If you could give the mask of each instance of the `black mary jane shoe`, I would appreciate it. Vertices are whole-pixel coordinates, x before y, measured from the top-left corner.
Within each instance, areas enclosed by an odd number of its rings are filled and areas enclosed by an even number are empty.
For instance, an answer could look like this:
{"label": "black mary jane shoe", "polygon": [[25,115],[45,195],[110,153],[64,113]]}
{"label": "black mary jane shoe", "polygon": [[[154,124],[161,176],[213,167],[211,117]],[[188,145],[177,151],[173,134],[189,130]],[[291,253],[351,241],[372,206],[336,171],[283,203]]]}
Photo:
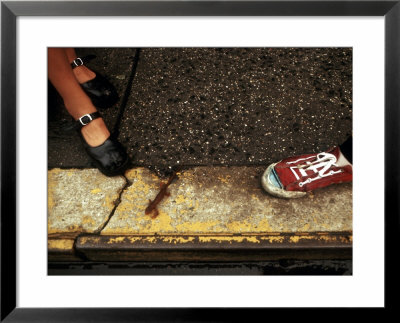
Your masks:
{"label": "black mary jane shoe", "polygon": [[[104,109],[108,108],[112,106],[117,102],[119,98],[116,90],[114,86],[109,82],[107,78],[103,76],[99,73],[95,71],[93,71],[97,76],[93,79],[81,84],[82,88],[89,97],[94,105],[95,106],[100,109]],[[84,65],[88,62],[96,57],[95,55],[87,55],[89,56],[80,57],[76,58],[71,64],[72,69]]]}
{"label": "black mary jane shoe", "polygon": [[95,112],[90,114],[86,114],[77,120],[77,130],[78,130],[86,151],[99,170],[105,175],[110,177],[112,176],[123,175],[125,171],[129,165],[129,158],[123,146],[119,143],[117,139],[111,136],[102,144],[98,146],[94,147],[88,145],[86,141],[83,137],[80,130],[81,128],[97,118],[101,117],[99,112]]}

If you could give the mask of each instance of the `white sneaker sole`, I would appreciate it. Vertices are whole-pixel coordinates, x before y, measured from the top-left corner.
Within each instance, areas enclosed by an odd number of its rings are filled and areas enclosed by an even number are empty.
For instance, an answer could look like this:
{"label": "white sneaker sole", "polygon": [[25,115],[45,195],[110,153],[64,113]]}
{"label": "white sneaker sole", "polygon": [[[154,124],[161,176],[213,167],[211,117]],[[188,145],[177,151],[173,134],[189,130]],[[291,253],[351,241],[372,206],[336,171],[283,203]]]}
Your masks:
{"label": "white sneaker sole", "polygon": [[303,197],[307,194],[306,192],[298,191],[287,191],[283,189],[277,187],[273,185],[270,179],[270,175],[271,175],[273,169],[277,163],[273,163],[267,168],[261,177],[261,183],[264,190],[270,194],[277,197],[284,198],[298,198]]}

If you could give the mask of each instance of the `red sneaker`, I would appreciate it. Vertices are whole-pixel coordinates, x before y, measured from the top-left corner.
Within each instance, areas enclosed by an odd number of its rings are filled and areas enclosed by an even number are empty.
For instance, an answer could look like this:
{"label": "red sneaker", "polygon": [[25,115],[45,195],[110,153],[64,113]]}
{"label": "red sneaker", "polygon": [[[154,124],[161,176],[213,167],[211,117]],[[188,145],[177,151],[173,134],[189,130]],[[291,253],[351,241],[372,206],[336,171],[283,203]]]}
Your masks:
{"label": "red sneaker", "polygon": [[336,147],[328,152],[324,152],[317,154],[311,154],[292,157],[270,165],[261,177],[261,182],[264,189],[269,193],[277,197],[290,198],[296,198],[305,196],[307,191],[310,191],[327,186],[332,184],[350,182],[352,181],[352,164],[340,167],[336,163],[341,151]]}

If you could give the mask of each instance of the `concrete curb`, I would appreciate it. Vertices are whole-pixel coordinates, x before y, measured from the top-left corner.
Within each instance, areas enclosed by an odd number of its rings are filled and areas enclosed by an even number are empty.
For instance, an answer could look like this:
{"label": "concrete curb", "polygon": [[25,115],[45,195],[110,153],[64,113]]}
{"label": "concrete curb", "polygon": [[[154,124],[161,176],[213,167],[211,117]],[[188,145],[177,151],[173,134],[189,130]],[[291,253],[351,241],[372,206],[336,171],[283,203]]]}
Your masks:
{"label": "concrete curb", "polygon": [[147,236],[143,235],[129,236],[80,236],[77,240],[76,249],[90,261],[262,261],[288,259],[351,259],[352,249],[352,237],[351,232],[333,233],[323,233],[276,234],[248,235],[181,235]]}
{"label": "concrete curb", "polygon": [[[135,168],[127,171],[124,177],[107,178],[95,169],[80,170],[76,169],[60,170],[49,170],[49,183],[48,248],[50,261],[69,261],[88,260],[92,261],[203,260],[211,261],[226,260],[266,260],[286,258],[301,259],[351,258],[352,236],[352,184],[334,185],[308,194],[303,198],[291,200],[280,199],[267,195],[261,187],[260,178],[264,167],[194,167],[177,173],[178,177],[168,188],[170,196],[165,196],[157,206],[158,213],[145,214],[149,201],[154,200],[164,182],[145,168]],[[88,180],[78,181],[84,177]]]}

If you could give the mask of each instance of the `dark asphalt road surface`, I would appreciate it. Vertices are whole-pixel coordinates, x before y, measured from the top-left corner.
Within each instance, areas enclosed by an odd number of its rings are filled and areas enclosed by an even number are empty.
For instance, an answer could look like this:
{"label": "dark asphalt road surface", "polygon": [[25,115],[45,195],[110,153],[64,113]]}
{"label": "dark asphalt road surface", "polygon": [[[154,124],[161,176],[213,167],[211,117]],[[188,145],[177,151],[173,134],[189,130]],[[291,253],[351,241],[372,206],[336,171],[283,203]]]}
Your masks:
{"label": "dark asphalt road surface", "polygon": [[[132,160],[132,166],[148,166],[158,169],[167,169],[172,166],[223,165],[267,165],[282,158],[303,153],[319,152],[341,143],[352,133],[352,48],[144,48],[140,49],[124,48],[88,48],[76,50],[81,56],[92,52],[99,57],[87,66],[108,77],[115,85],[120,95],[120,102],[102,114],[111,131],[116,131],[122,144],[126,147]],[[49,90],[49,113],[48,168],[92,167],[76,133],[64,130],[71,121],[55,91]]]}

